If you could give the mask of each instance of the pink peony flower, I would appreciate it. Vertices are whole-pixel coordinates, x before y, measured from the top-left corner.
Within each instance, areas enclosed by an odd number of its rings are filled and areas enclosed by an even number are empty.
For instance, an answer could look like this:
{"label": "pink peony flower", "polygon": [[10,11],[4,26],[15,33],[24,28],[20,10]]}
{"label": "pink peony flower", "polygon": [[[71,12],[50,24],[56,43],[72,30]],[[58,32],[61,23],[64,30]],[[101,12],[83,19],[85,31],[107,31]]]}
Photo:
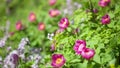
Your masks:
{"label": "pink peony flower", "polygon": [[82,50],[86,48],[86,42],[83,40],[77,40],[75,43],[74,47],[73,48],[76,53],[76,54],[81,55],[81,52],[84,51]]}
{"label": "pink peony flower", "polygon": [[52,57],[52,61],[51,65],[55,68],[57,68],[61,67],[65,64],[66,60],[62,54],[53,54]]}
{"label": "pink peony flower", "polygon": [[103,16],[101,21],[103,25],[104,24],[109,24],[110,22],[110,16],[106,14],[106,15]]}
{"label": "pink peony flower", "polygon": [[38,24],[38,30],[44,30],[45,28],[45,24],[41,22]]}
{"label": "pink peony flower", "polygon": [[49,5],[52,6],[56,3],[57,0],[49,0]]}
{"label": "pink peony flower", "polygon": [[82,57],[88,60],[89,60],[95,55],[95,51],[94,50],[89,48],[85,48],[81,53]]}
{"label": "pink peony flower", "polygon": [[28,18],[30,22],[35,22],[36,21],[36,17],[35,13],[32,12],[30,13]]}
{"label": "pink peony flower", "polygon": [[69,26],[69,22],[68,18],[62,18],[59,23],[58,26],[61,28],[59,29],[64,29],[68,27]]}
{"label": "pink peony flower", "polygon": [[53,9],[49,11],[50,18],[51,17],[55,17],[59,15],[60,13],[60,11],[56,9]]}
{"label": "pink peony flower", "polygon": [[104,7],[108,6],[110,2],[110,0],[100,0],[98,4],[100,5],[98,6]]}
{"label": "pink peony flower", "polygon": [[22,30],[23,28],[22,22],[21,21],[17,21],[16,26],[16,30]]}

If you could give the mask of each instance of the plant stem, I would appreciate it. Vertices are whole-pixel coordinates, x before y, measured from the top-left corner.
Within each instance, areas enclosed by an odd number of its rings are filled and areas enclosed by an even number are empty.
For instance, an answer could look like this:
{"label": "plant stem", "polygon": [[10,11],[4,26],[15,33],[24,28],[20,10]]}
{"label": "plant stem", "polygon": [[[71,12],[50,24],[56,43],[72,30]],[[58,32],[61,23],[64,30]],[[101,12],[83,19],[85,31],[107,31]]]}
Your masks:
{"label": "plant stem", "polygon": [[89,2],[91,13],[93,10],[93,5],[91,0],[89,0]]}
{"label": "plant stem", "polygon": [[95,16],[93,10],[94,6],[93,8],[93,4],[91,0],[89,0],[90,11],[92,12],[92,17],[93,15],[92,21],[95,21]]}

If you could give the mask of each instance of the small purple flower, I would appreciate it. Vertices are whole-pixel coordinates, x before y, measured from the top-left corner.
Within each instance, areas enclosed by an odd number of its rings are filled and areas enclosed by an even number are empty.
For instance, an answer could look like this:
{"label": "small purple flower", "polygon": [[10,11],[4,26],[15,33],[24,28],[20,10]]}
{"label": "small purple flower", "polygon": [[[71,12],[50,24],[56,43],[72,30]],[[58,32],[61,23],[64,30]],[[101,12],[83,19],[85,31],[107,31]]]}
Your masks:
{"label": "small purple flower", "polygon": [[16,64],[18,63],[19,56],[16,54],[12,54],[12,56],[11,56],[13,59],[13,63]]}
{"label": "small purple flower", "polygon": [[0,41],[0,48],[4,46],[5,46],[6,42],[6,40],[2,39]]}
{"label": "small purple flower", "polygon": [[29,39],[27,38],[22,38],[18,46],[18,49],[17,50],[20,58],[24,60],[25,58],[25,53],[24,55],[25,51],[25,45],[29,44]]}
{"label": "small purple flower", "polygon": [[8,67],[12,68],[16,68],[18,63],[19,57],[18,53],[15,49],[14,51],[10,52],[11,53],[7,56],[6,57],[4,60],[4,63],[3,68],[8,68]]}
{"label": "small purple flower", "polygon": [[10,45],[8,48],[7,46],[7,50],[8,52],[12,50],[12,47]]}
{"label": "small purple flower", "polygon": [[93,13],[98,13],[98,9],[93,9]]}
{"label": "small purple flower", "polygon": [[86,49],[86,42],[83,40],[77,40],[75,43],[74,48],[73,48],[76,53],[76,54],[81,55],[81,51],[82,52],[85,47]]}
{"label": "small purple flower", "polygon": [[53,54],[52,57],[52,61],[51,65],[55,68],[57,68],[61,67],[65,64],[66,60],[62,54]]}
{"label": "small purple flower", "polygon": [[104,24],[109,24],[110,22],[110,16],[107,14],[103,16],[101,21],[103,25]]}
{"label": "small purple flower", "polygon": [[68,27],[69,26],[69,22],[68,18],[62,18],[59,23],[58,26],[61,28],[59,29],[64,29]]}
{"label": "small purple flower", "polygon": [[34,62],[31,66],[31,68],[39,68],[39,65],[38,65],[40,61],[42,58],[39,54],[35,54],[34,56],[32,55],[31,57],[33,58],[30,60],[34,60]]}
{"label": "small purple flower", "polygon": [[9,35],[4,36],[1,40],[0,38],[0,48],[5,46],[6,42],[7,38],[8,40]]}
{"label": "small purple flower", "polygon": [[100,0],[98,4],[100,5],[98,6],[104,7],[108,6],[110,2],[110,0]]}
{"label": "small purple flower", "polygon": [[53,44],[52,43],[51,48],[50,50],[53,51],[55,50],[55,45]]}
{"label": "small purple flower", "polygon": [[95,51],[94,50],[89,48],[85,48],[81,53],[82,57],[88,60],[89,60],[95,55]]}

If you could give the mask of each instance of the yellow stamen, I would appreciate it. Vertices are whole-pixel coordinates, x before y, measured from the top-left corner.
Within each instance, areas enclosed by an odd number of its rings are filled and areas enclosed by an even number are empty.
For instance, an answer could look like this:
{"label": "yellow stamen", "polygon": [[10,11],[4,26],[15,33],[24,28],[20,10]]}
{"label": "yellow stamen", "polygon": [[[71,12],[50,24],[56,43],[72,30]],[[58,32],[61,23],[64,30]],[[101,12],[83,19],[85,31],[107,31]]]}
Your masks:
{"label": "yellow stamen", "polygon": [[55,10],[54,12],[53,10],[52,15],[55,16],[56,14]]}
{"label": "yellow stamen", "polygon": [[108,18],[106,18],[105,21],[108,21]]}
{"label": "yellow stamen", "polygon": [[16,26],[21,27],[21,24],[20,23]]}
{"label": "yellow stamen", "polygon": [[31,19],[34,19],[36,17],[33,15],[32,14]]}
{"label": "yellow stamen", "polygon": [[104,2],[108,2],[108,0],[103,0]]}
{"label": "yellow stamen", "polygon": [[62,61],[62,59],[61,58],[57,58],[56,63],[56,64],[60,64]]}
{"label": "yellow stamen", "polygon": [[40,28],[43,29],[44,27],[43,23],[41,26],[40,24]]}
{"label": "yellow stamen", "polygon": [[67,23],[65,22],[62,24],[65,25]]}

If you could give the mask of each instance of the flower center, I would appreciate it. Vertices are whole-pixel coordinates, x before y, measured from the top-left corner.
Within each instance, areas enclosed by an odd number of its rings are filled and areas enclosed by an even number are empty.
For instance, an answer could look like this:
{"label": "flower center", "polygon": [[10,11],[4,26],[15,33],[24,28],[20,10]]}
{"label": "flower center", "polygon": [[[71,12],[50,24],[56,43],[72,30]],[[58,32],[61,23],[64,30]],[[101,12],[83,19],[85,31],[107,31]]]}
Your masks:
{"label": "flower center", "polygon": [[90,50],[86,49],[85,51],[86,55],[89,55],[93,53],[90,51]]}
{"label": "flower center", "polygon": [[92,53],[90,52],[86,52],[87,55],[90,55]]}
{"label": "flower center", "polygon": [[21,26],[20,22],[17,26],[19,29]]}
{"label": "flower center", "polygon": [[67,23],[65,22],[62,24],[65,25]]}
{"label": "flower center", "polygon": [[53,11],[52,14],[54,16],[58,13],[55,11]]}
{"label": "flower center", "polygon": [[42,29],[44,28],[44,25],[42,23],[39,28]]}
{"label": "flower center", "polygon": [[33,15],[32,14],[31,19],[34,19],[36,17]]}
{"label": "flower center", "polygon": [[104,2],[108,2],[108,0],[103,0]]}
{"label": "flower center", "polygon": [[60,64],[62,61],[62,59],[61,58],[57,58],[56,63],[56,64]]}
{"label": "flower center", "polygon": [[106,18],[105,21],[108,21],[108,18]]}
{"label": "flower center", "polygon": [[79,46],[78,51],[82,51],[84,47],[84,45],[82,44],[80,45]]}

